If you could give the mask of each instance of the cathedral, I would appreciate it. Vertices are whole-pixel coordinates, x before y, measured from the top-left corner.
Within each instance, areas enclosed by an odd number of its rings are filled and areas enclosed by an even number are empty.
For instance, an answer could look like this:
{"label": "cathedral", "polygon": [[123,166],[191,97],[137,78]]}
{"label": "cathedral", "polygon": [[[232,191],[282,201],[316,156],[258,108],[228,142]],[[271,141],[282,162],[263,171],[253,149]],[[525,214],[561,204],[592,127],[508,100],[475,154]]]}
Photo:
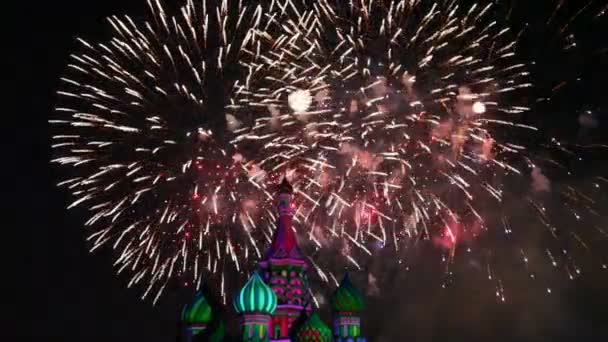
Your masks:
{"label": "cathedral", "polygon": [[[233,295],[233,307],[239,317],[240,341],[249,342],[265,341],[288,342],[302,341],[311,342],[367,342],[362,336],[360,315],[364,307],[364,298],[346,274],[339,286],[329,299],[333,320],[331,329],[321,319],[315,311],[312,295],[309,289],[308,264],[298,245],[292,222],[295,207],[292,202],[293,187],[284,179],[278,189],[278,208],[279,216],[272,243],[264,258],[258,263],[258,268],[243,287]],[[213,322],[213,308],[201,293],[183,309],[181,318],[186,342],[205,341],[224,341],[224,322]]]}

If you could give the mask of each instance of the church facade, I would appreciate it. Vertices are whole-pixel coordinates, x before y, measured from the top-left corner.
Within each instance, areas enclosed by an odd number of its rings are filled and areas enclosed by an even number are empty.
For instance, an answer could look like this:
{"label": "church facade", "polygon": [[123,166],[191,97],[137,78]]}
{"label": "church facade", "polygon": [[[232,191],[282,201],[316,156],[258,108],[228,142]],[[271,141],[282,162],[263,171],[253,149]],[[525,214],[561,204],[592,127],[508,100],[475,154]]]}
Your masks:
{"label": "church facade", "polygon": [[[258,267],[245,285],[233,296],[233,306],[240,319],[241,341],[251,342],[264,341],[289,342],[303,341],[312,342],[367,342],[361,332],[361,321],[360,316],[365,306],[363,296],[347,275],[330,298],[333,321],[330,328],[324,323],[316,312],[309,284],[308,272],[309,266],[298,245],[292,223],[295,207],[292,202],[293,188],[285,179],[278,188],[278,212],[279,216],[272,242],[264,258],[259,262]],[[186,341],[191,342],[200,340],[211,341],[222,341],[224,325],[209,326],[213,316],[211,306],[200,293],[192,303],[186,306],[182,313],[182,322],[185,327]],[[204,335],[205,339],[196,338]]]}

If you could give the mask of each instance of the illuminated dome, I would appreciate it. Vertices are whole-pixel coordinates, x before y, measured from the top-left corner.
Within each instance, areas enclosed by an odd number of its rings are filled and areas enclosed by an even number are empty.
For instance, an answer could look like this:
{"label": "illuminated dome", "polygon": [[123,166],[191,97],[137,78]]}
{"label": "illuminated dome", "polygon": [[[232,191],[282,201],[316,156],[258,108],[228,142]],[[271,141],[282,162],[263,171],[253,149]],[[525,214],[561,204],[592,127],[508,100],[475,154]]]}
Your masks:
{"label": "illuminated dome", "polygon": [[365,307],[364,299],[362,293],[354,286],[349,277],[348,274],[346,274],[339,287],[330,298],[330,304],[334,311],[339,312],[349,312],[354,313],[361,312]]}
{"label": "illuminated dome", "polygon": [[277,305],[277,299],[276,295],[273,291],[261,278],[256,271],[234,299],[233,303],[236,311],[240,314],[247,313],[256,313],[273,314]]}
{"label": "illuminated dome", "polygon": [[189,326],[193,333],[196,334],[203,330],[210,323],[212,319],[212,309],[211,307],[203,295],[199,292],[195,297],[194,301],[190,304],[186,305],[183,309],[181,318],[183,323],[188,326]]}
{"label": "illuminated dome", "polygon": [[297,334],[297,342],[332,342],[332,333],[330,329],[324,324],[320,318],[316,313],[312,313],[312,314],[304,324],[298,329]]}

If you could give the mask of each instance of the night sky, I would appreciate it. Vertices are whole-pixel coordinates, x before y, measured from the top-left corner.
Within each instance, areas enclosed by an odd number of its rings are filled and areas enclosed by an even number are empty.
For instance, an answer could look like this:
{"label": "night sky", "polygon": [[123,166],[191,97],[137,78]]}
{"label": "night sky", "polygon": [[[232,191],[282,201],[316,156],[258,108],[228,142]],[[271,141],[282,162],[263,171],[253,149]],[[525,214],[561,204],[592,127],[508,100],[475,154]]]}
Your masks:
{"label": "night sky", "polygon": [[[75,47],[75,36],[91,39],[107,37],[108,29],[103,17],[115,14],[127,14],[136,17],[146,13],[145,1],[89,1],[57,0],[44,5],[31,5],[15,13],[5,12],[12,27],[10,35],[15,40],[17,49],[3,49],[14,61],[4,68],[15,82],[12,86],[19,103],[15,110],[2,112],[18,125],[8,133],[10,144],[4,146],[4,162],[15,166],[15,175],[4,180],[10,190],[5,195],[5,205],[18,221],[5,222],[3,229],[24,234],[16,241],[5,237],[3,241],[11,256],[8,260],[20,275],[10,278],[9,309],[17,318],[17,335],[2,340],[71,341],[175,341],[178,314],[187,294],[168,292],[156,307],[139,299],[141,289],[126,289],[126,279],[114,276],[110,251],[106,248],[90,255],[84,242],[83,216],[65,211],[69,199],[65,191],[55,188],[60,171],[49,164],[50,156],[48,119],[56,102],[55,93],[69,54]],[[370,296],[370,307],[363,321],[370,341],[550,341],[608,341],[608,272],[594,270],[575,281],[561,281],[550,297],[544,291],[544,287],[516,280],[508,287],[509,301],[505,304],[497,304],[493,287],[484,283],[484,272],[455,280],[454,286],[447,290],[440,289],[436,268],[404,274],[379,260],[368,267],[382,270],[386,277],[380,285],[380,294]],[[581,49],[572,59],[549,58],[547,65],[537,66],[541,83],[553,84],[558,77],[582,77],[581,85],[565,91],[550,108],[557,109],[547,129],[575,137],[580,133],[576,121],[581,109],[590,108],[606,115],[606,49],[607,25],[579,27]],[[522,8],[521,0],[519,21],[532,19],[542,6]],[[607,127],[600,116],[600,127],[586,138],[595,141]],[[526,42],[526,53],[536,56],[538,47],[532,42]],[[593,160],[593,168],[607,168],[602,160]],[[426,251],[421,251],[418,259],[424,259]],[[367,279],[355,276],[356,280],[365,283]],[[608,214],[608,207],[603,205],[603,215]]]}

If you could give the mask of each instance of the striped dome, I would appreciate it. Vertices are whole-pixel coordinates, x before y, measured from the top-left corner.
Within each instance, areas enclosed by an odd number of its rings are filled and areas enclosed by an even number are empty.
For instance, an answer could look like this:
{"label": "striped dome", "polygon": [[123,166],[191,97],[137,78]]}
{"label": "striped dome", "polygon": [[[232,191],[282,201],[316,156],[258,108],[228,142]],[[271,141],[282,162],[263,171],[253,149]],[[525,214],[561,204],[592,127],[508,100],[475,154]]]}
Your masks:
{"label": "striped dome", "polygon": [[326,326],[320,318],[315,311],[308,319],[297,331],[297,342],[332,342],[332,333],[330,329]]}
{"label": "striped dome", "polygon": [[355,287],[351,281],[349,276],[346,274],[339,287],[330,298],[330,303],[334,311],[339,312],[354,312],[352,313],[361,312],[365,307],[364,298],[361,292]]}
{"label": "striped dome", "polygon": [[277,298],[274,292],[261,278],[257,272],[255,272],[246,284],[240,291],[233,301],[235,309],[239,314],[248,313],[262,313],[271,314],[275,311],[277,304]]}
{"label": "striped dome", "polygon": [[195,297],[194,301],[190,304],[186,305],[183,309],[182,314],[182,322],[188,325],[199,325],[208,324],[212,319],[212,311],[211,307],[203,295],[199,292]]}

